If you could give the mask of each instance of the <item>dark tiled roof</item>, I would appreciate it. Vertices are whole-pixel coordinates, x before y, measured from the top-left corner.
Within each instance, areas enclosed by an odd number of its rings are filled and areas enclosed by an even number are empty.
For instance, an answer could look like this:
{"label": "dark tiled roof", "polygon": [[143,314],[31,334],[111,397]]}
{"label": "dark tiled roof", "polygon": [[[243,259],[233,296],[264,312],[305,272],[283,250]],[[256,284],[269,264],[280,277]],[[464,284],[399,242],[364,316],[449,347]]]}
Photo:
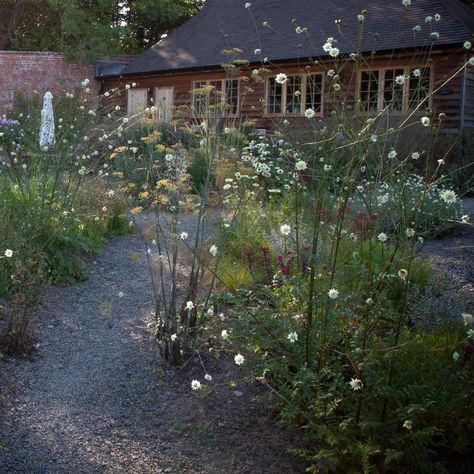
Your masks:
{"label": "dark tiled roof", "polygon": [[[228,61],[222,54],[222,50],[236,47],[243,50],[242,58],[257,62],[254,50],[261,47],[263,57],[267,57],[270,62],[327,55],[321,48],[328,37],[336,37],[338,47],[343,54],[357,50],[359,26],[356,16],[366,9],[362,52],[407,49],[426,46],[431,43],[430,34],[436,30],[440,36],[435,45],[459,44],[472,39],[474,28],[474,12],[458,0],[412,0],[412,5],[406,8],[402,6],[402,0],[251,0],[250,12],[245,9],[245,0],[207,0],[207,5],[194,17],[129,64],[123,71],[124,75],[142,74],[172,70],[202,68],[216,66]],[[295,33],[294,18],[301,27],[308,27],[309,35]],[[440,22],[425,23],[425,17],[441,14]],[[414,35],[412,28],[420,24],[422,31]],[[335,23],[335,19],[340,19],[341,36]],[[269,27],[263,26],[263,22],[268,22]]]}

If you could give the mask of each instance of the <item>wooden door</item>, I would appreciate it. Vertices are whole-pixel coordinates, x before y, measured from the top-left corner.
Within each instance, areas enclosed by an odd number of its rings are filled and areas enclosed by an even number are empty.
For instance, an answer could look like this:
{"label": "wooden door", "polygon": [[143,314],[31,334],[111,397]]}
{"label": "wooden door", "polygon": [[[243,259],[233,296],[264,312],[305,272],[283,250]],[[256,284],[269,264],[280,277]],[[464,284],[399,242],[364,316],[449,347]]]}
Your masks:
{"label": "wooden door", "polygon": [[155,88],[155,105],[157,109],[157,118],[158,122],[163,123],[167,123],[171,121],[173,113],[174,92],[173,87],[162,87],[158,88]]}
{"label": "wooden door", "polygon": [[140,113],[144,111],[147,106],[148,93],[147,89],[128,89],[127,113],[128,117],[133,117]]}

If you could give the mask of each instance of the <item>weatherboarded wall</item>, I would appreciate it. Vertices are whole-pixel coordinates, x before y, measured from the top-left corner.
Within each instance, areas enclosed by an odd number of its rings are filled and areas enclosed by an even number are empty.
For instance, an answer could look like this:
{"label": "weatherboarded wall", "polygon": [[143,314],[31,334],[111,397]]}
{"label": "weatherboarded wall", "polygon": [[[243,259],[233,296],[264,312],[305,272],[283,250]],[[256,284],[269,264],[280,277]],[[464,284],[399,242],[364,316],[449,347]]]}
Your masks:
{"label": "weatherboarded wall", "polygon": [[40,52],[26,52],[0,51],[0,115],[7,114],[12,105],[15,91],[19,91],[28,95],[36,92],[43,94],[49,89],[54,95],[66,90],[71,91],[80,86],[82,81],[87,78],[91,81],[89,87],[95,92],[99,91],[100,83],[94,79],[94,66],[67,61],[64,55],[58,53]]}

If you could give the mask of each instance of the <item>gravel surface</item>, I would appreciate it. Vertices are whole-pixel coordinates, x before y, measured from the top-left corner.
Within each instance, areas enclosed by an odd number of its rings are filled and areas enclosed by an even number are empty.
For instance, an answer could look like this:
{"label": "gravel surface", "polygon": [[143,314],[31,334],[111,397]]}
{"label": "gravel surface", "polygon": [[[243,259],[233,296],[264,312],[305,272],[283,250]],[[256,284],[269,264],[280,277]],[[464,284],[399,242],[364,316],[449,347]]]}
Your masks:
{"label": "gravel surface", "polygon": [[460,225],[450,231],[445,235],[427,242],[422,249],[422,255],[431,259],[435,268],[441,272],[447,273],[454,282],[457,289],[461,306],[467,311],[471,312],[474,308],[474,198],[468,198],[464,200],[464,213],[470,216],[470,224]]}
{"label": "gravel surface", "polygon": [[[153,300],[142,243],[138,235],[111,239],[99,256],[91,262],[90,279],[85,283],[67,287],[52,287],[45,291],[44,303],[36,313],[38,350],[30,359],[0,361],[0,473],[64,473],[84,474],[103,473],[303,473],[305,467],[288,453],[288,449],[301,446],[300,438],[281,427],[261,399],[264,389],[241,384],[236,391],[223,382],[239,378],[238,367],[224,359],[213,364],[210,371],[222,388],[208,398],[200,399],[190,390],[191,379],[204,377],[199,362],[193,360],[178,372],[162,364],[146,325],[151,319]],[[190,216],[186,230],[193,226],[194,218]]]}

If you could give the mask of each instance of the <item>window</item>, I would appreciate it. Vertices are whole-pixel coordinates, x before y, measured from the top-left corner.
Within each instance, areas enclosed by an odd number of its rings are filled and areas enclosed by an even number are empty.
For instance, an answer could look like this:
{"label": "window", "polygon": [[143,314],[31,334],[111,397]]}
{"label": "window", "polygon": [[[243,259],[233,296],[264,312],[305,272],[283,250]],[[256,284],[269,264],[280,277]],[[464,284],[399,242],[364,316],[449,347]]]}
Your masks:
{"label": "window", "polygon": [[269,77],[267,80],[267,113],[275,115],[285,114],[286,115],[303,115],[306,109],[311,108],[318,114],[322,114],[323,78],[322,74],[289,75],[285,84],[280,84],[276,82],[275,77]]}
{"label": "window", "polygon": [[430,106],[430,100],[423,101],[429,96],[430,91],[431,69],[428,67],[413,68],[415,67],[402,67],[398,68],[389,68],[361,71],[359,79],[359,110],[363,112],[375,112],[386,108],[391,111],[398,112],[404,112],[415,109],[423,102],[423,108],[427,110]]}
{"label": "window", "polygon": [[239,110],[239,79],[222,79],[224,80],[200,81],[193,83],[193,110],[195,116],[205,115],[207,111],[210,107],[215,108],[221,107],[225,115],[236,115]]}
{"label": "window", "polygon": [[423,102],[422,109],[428,109],[430,105],[429,100],[423,101],[430,93],[430,67],[424,68],[412,68],[411,70],[409,84],[409,91],[408,106],[410,109],[414,109]]}

